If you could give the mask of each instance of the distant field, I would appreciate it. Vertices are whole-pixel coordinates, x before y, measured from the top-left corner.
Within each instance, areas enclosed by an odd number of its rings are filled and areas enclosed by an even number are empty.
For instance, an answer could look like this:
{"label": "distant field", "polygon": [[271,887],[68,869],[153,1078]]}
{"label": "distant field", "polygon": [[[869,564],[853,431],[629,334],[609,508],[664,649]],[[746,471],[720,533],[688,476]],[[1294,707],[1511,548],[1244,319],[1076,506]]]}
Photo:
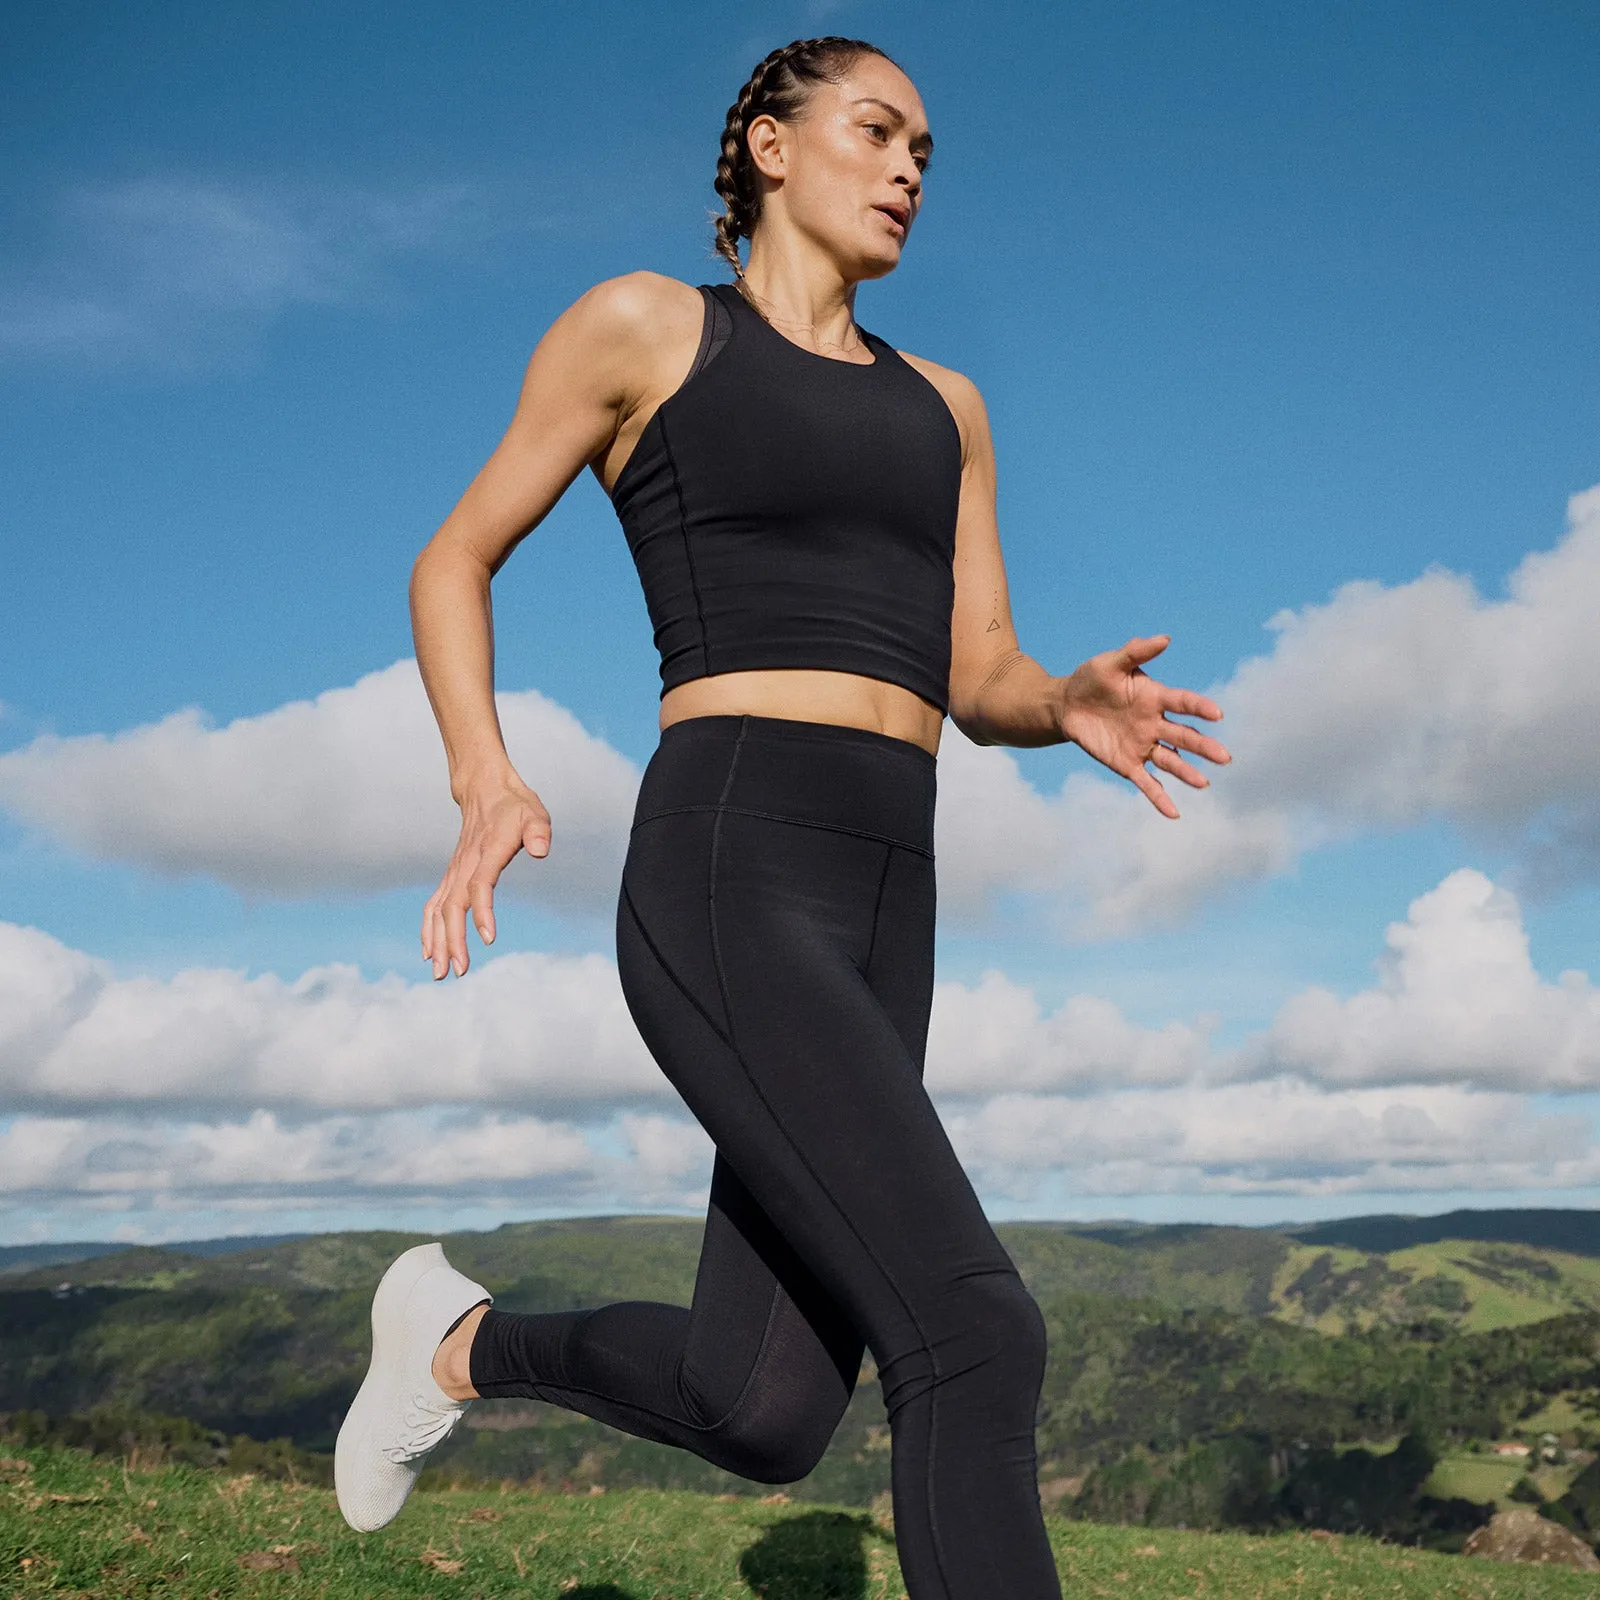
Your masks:
{"label": "distant field", "polygon": [[1471,1333],[1523,1326],[1567,1313],[1600,1310],[1600,1259],[1527,1246],[1447,1238],[1379,1255],[1341,1245],[1294,1245],[1277,1266],[1271,1286],[1271,1312],[1281,1319],[1331,1335],[1380,1323],[1404,1324],[1428,1315]]}
{"label": "distant field", "polygon": [[[449,1596],[543,1600],[903,1600],[890,1530],[869,1513],[642,1490],[591,1497],[482,1492],[420,1493],[390,1530],[362,1537],[344,1527],[328,1491],[183,1469],[131,1470],[73,1452],[35,1451],[23,1455],[29,1467],[0,1466],[0,1574],[8,1596],[72,1595],[78,1600],[203,1600],[219,1596],[338,1600]],[[1293,1535],[1257,1538],[1056,1522],[1051,1529],[1066,1592],[1075,1596],[1287,1600],[1379,1596],[1408,1600],[1557,1600],[1595,1593],[1592,1575],[1434,1555],[1354,1539]]]}
{"label": "distant field", "polygon": [[[1525,1463],[1476,1454],[1457,1453],[1442,1456],[1424,1487],[1427,1494],[1441,1498],[1464,1498],[1505,1510],[1517,1503],[1509,1498],[1509,1490],[1528,1470]],[[1546,1499],[1560,1499],[1581,1469],[1578,1465],[1540,1467],[1531,1474]]]}

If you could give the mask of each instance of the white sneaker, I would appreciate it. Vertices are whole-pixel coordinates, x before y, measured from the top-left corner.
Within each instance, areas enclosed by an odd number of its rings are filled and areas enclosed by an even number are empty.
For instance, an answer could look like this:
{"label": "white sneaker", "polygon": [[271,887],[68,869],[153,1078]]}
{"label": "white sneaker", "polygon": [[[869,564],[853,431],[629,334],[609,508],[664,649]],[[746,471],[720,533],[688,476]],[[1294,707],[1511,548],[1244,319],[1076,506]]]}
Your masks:
{"label": "white sneaker", "polygon": [[484,1288],[450,1266],[439,1243],[429,1243],[405,1251],[390,1266],[377,1287],[372,1306],[372,1356],[369,1370],[338,1432],[335,1455],[335,1484],[338,1503],[345,1520],[358,1532],[379,1530],[398,1514],[422,1469],[422,1458],[445,1439],[472,1402],[452,1400],[431,1375],[434,1355],[448,1330],[476,1305],[493,1299]]}

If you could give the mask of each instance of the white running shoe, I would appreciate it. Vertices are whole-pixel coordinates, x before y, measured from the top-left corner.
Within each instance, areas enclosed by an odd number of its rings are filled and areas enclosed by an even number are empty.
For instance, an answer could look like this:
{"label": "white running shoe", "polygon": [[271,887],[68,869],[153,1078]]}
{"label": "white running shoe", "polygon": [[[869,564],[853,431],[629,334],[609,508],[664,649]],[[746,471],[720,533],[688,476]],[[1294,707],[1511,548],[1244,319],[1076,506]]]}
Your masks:
{"label": "white running shoe", "polygon": [[439,1243],[430,1243],[407,1250],[392,1263],[380,1281],[372,1305],[372,1356],[369,1370],[341,1426],[335,1450],[335,1487],[341,1513],[355,1531],[374,1532],[397,1516],[420,1473],[423,1457],[446,1438],[472,1402],[452,1400],[432,1377],[432,1360],[447,1331],[476,1305],[493,1299],[484,1288],[450,1266]]}

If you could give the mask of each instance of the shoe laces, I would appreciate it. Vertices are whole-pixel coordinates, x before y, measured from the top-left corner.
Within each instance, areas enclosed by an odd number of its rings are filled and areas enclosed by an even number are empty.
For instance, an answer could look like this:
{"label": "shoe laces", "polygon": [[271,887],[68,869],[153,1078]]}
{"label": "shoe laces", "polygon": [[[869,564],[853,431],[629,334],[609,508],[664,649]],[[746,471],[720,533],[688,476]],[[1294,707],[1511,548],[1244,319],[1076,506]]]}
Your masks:
{"label": "shoe laces", "polygon": [[420,1394],[413,1395],[403,1415],[403,1430],[397,1440],[383,1449],[382,1454],[393,1463],[404,1464],[428,1453],[446,1437],[465,1410],[464,1405],[442,1397],[442,1402]]}

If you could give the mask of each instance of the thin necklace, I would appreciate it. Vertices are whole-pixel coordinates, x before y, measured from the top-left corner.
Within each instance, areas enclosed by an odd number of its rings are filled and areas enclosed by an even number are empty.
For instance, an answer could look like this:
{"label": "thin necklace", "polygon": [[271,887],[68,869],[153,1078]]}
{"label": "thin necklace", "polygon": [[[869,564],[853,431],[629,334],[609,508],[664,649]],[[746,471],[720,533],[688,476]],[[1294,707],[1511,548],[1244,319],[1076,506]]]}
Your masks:
{"label": "thin necklace", "polygon": [[[745,277],[741,274],[735,278],[735,287],[749,306],[770,327],[777,331],[780,325],[763,309],[748,286]],[[867,348],[852,317],[850,329],[857,336],[853,345],[822,345],[821,350],[837,350],[842,354]],[[781,326],[810,333],[815,337],[814,326],[785,322]]]}

